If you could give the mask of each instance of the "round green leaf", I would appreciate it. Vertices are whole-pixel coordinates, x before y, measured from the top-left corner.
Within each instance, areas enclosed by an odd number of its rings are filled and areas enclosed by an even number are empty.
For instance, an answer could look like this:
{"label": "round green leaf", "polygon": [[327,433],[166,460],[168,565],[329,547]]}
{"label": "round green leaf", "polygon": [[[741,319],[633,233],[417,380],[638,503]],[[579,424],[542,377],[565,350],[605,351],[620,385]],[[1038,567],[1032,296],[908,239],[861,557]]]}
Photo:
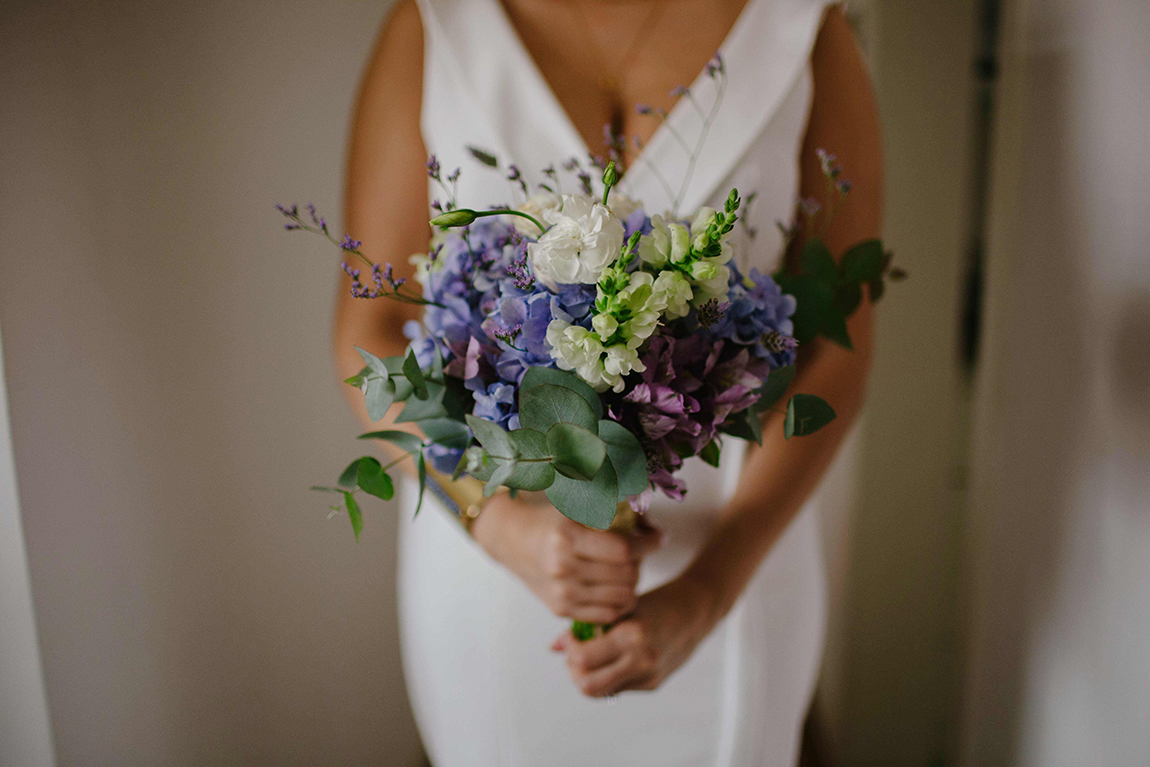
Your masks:
{"label": "round green leaf", "polygon": [[499,425],[487,420],[468,414],[466,418],[467,425],[471,428],[473,434],[489,455],[506,459],[515,457],[515,450],[507,432]]}
{"label": "round green leaf", "polygon": [[372,457],[366,457],[360,460],[357,475],[357,483],[360,488],[369,494],[385,500],[390,500],[394,495],[394,488],[391,478],[383,470],[382,466],[378,460]]}
{"label": "round green leaf", "polygon": [[649,481],[646,456],[637,438],[628,430],[619,423],[609,420],[600,420],[599,425],[599,436],[605,443],[608,456],[616,471],[620,500],[628,496],[636,495],[644,491],[648,486]]}
{"label": "round green leaf", "polygon": [[800,393],[793,396],[788,403],[786,416],[784,424],[784,435],[788,439],[792,436],[805,436],[813,433],[830,423],[836,418],[836,413],[828,403],[814,395]]}
{"label": "round green leaf", "polygon": [[597,434],[598,422],[592,407],[585,398],[572,389],[552,384],[541,384],[520,395],[520,422],[523,427],[546,433],[557,423],[568,423],[583,427],[594,434]]}
{"label": "round green leaf", "polygon": [[522,380],[520,388],[520,397],[538,385],[547,384],[561,386],[577,392],[592,408],[594,414],[597,419],[603,417],[603,408],[599,396],[592,387],[572,372],[564,371],[555,368],[533,367],[528,369]]}
{"label": "round green leaf", "polygon": [[609,458],[605,458],[593,481],[574,480],[557,473],[552,484],[546,491],[546,497],[559,511],[572,520],[593,528],[603,530],[607,529],[614,519],[618,504],[617,479],[615,471]]}
{"label": "round green leaf", "polygon": [[588,430],[570,423],[557,423],[548,432],[546,436],[547,447],[551,454],[553,468],[561,474],[574,479],[585,480],[593,480],[607,454],[603,440]]}

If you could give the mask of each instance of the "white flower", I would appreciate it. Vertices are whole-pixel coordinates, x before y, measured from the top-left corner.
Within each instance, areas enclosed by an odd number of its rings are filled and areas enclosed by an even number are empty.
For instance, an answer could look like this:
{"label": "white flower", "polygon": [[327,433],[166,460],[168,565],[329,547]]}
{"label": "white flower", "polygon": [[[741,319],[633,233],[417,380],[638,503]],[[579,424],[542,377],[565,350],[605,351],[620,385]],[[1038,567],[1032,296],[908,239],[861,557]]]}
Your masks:
{"label": "white flower", "polygon": [[639,255],[642,261],[660,270],[669,262],[677,263],[683,260],[689,252],[690,238],[688,231],[682,225],[672,222],[667,224],[661,216],[657,215],[652,218],[652,232],[640,240]]}
{"label": "white flower", "polygon": [[664,306],[664,313],[668,319],[675,319],[685,316],[689,311],[689,304],[693,295],[692,286],[685,276],[676,271],[662,271],[655,280],[652,289],[653,293]]}
{"label": "white flower", "polygon": [[[526,213],[541,221],[545,219],[547,213],[559,209],[563,203],[559,195],[549,192],[543,192],[531,196],[517,209],[521,212]],[[542,234],[538,227],[529,220],[519,216],[510,216],[514,228],[522,234],[533,237],[537,237]]]}
{"label": "white flower", "polygon": [[622,392],[623,384],[622,378],[633,371],[642,372],[646,370],[645,365],[640,361],[637,349],[639,344],[616,344],[606,349],[606,358],[604,362],[604,377],[611,379],[611,385],[615,392]]}
{"label": "white flower", "polygon": [[605,343],[613,335],[618,328],[618,323],[614,316],[608,313],[602,313],[593,317],[592,322],[593,329]]}
{"label": "white flower", "polygon": [[625,344],[617,344],[605,349],[595,333],[579,326],[560,320],[552,320],[548,327],[546,337],[552,358],[556,360],[558,367],[565,370],[572,370],[598,392],[611,388],[616,392],[621,392],[624,386],[622,377],[634,370],[641,371],[645,369],[638,357],[637,350],[642,341],[637,339]]}
{"label": "white flower", "polygon": [[618,257],[623,243],[624,230],[622,224],[607,207],[589,198],[563,195],[561,209],[543,211],[543,220],[552,226],[536,242],[528,245],[528,255],[532,262],[535,277],[553,291],[558,284],[593,284],[597,282],[602,271]]}
{"label": "white flower", "polygon": [[616,188],[612,188],[608,198],[608,206],[613,214],[623,222],[635,211],[642,207],[641,203],[616,191]]}
{"label": "white flower", "polygon": [[700,276],[695,277],[696,283],[691,303],[696,306],[700,305],[711,299],[725,301],[729,294],[730,267],[721,264],[718,258],[715,259],[704,259],[692,265],[692,273],[694,277],[697,271]]}
{"label": "white flower", "polygon": [[697,210],[690,226],[690,231],[692,235],[692,243],[696,249],[701,249],[703,237],[712,221],[716,215],[716,210],[707,206],[703,206]]}

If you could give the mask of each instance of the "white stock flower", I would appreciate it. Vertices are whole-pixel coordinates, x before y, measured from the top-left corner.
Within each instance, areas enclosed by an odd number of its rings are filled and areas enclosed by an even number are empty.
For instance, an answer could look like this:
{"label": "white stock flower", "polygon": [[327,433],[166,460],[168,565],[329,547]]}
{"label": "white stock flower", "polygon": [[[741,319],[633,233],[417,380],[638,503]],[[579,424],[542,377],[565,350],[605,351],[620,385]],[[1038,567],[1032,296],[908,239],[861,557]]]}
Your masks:
{"label": "white stock flower", "polygon": [[616,393],[623,390],[623,376],[634,370],[641,371],[645,369],[638,357],[637,349],[641,341],[637,340],[624,344],[616,344],[605,349],[595,333],[584,328],[561,320],[552,320],[547,328],[546,339],[552,357],[561,369],[573,371],[599,393],[611,387]]}
{"label": "white stock flower", "polygon": [[677,271],[668,270],[660,273],[653,283],[652,290],[658,301],[662,302],[665,307],[663,311],[668,319],[676,319],[687,315],[689,311],[689,304],[693,295],[693,289],[686,277]]}
{"label": "white stock flower", "polygon": [[618,323],[614,316],[608,313],[604,313],[593,316],[592,323],[593,329],[605,343],[613,335],[618,328]]}
{"label": "white stock flower", "polygon": [[683,260],[689,251],[690,243],[689,232],[681,225],[673,222],[667,223],[661,216],[657,215],[652,218],[652,232],[641,239],[639,247],[639,255],[642,261],[658,269],[665,267],[669,261],[677,263]]}
{"label": "white stock flower", "polygon": [[712,299],[723,301],[727,299],[729,292],[730,268],[725,265],[722,256],[712,259],[703,259],[692,265],[692,276],[696,282],[694,293],[691,303],[696,307]]}
{"label": "white stock flower", "polygon": [[558,284],[593,284],[597,282],[602,271],[619,256],[624,236],[623,225],[606,206],[587,197],[563,195],[561,208],[543,211],[543,220],[551,226],[536,242],[528,244],[528,255],[532,262],[535,277],[553,291]]}
{"label": "white stock flower", "polygon": [[[519,206],[518,210],[532,216],[536,219],[542,221],[546,218],[546,213],[560,209],[562,201],[559,195],[549,192],[541,192],[528,198],[526,202]],[[510,216],[514,228],[522,234],[533,237],[537,237],[542,234],[538,227],[529,220],[519,216]]]}
{"label": "white stock flower", "polygon": [[707,206],[703,206],[698,209],[691,223],[690,228],[692,244],[697,248],[702,248],[702,239],[712,221],[716,215],[716,210]]}

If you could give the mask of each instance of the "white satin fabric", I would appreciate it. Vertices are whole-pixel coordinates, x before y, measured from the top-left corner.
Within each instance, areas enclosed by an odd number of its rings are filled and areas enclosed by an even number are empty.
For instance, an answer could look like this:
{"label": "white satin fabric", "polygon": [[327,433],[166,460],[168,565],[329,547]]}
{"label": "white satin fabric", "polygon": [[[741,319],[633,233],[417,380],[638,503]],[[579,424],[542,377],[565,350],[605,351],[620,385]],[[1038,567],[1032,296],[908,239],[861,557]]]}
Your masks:
{"label": "white satin fabric", "polygon": [[[412,520],[413,494],[409,485],[401,523],[399,589],[402,646],[407,685],[422,737],[434,767],[582,767],[587,764],[674,767],[788,767],[796,762],[801,726],[815,682],[825,632],[826,592],[816,509],[809,503],[770,552],[733,610],[698,648],[690,660],[655,692],[625,693],[610,701],[582,697],[570,680],[563,658],[547,648],[568,623],[554,616],[512,575],[493,562],[429,496],[419,517]],[[483,167],[465,151],[469,144],[492,152],[504,163],[515,162],[530,182],[542,181],[541,168],[588,154],[585,145],[519,39],[497,0],[418,0],[426,38],[422,125],[427,150],[437,155],[446,171],[461,166],[460,203],[475,208],[514,200],[515,189],[497,172]],[[721,48],[730,82],[679,212],[688,213],[704,203],[719,207],[731,187],[756,195],[743,218],[756,235],[737,227],[736,254],[742,267],[775,268],[783,245],[775,223],[790,220],[798,189],[798,160],[813,91],[808,59],[823,13],[825,0],[750,0]],[[649,517],[668,533],[666,545],[644,563],[640,587],[644,592],[677,575],[706,539],[717,509],[732,494],[743,455],[742,442],[727,439],[718,470],[693,459],[684,472],[690,490],[684,503],[656,500]],[[665,125],[659,128],[624,178],[623,190],[657,212],[672,204],[651,165],[677,188],[689,159]],[[669,124],[691,143],[703,121],[684,98],[669,115]],[[703,73],[692,87],[705,110],[715,90]]]}

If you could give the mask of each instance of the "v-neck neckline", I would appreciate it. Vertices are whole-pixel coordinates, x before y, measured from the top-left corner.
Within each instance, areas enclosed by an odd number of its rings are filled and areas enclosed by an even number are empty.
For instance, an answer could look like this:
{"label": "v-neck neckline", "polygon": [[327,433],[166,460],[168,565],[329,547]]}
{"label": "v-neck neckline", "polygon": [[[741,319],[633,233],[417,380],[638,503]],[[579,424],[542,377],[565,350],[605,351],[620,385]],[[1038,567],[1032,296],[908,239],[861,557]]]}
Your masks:
{"label": "v-neck neckline", "polygon": [[[556,123],[567,136],[566,141],[581,158],[601,156],[603,152],[592,152],[569,112],[559,99],[553,86],[543,74],[535,58],[527,47],[501,0],[485,0],[494,6],[499,25],[509,39],[508,47],[518,59],[542,102],[555,118]],[[660,168],[659,160],[666,155],[668,149],[677,145],[674,133],[677,123],[682,123],[684,113],[694,108],[687,97],[680,97],[630,163],[620,188],[634,188],[654,180],[651,176],[651,168]],[[718,54],[725,58],[728,50],[736,45],[748,25],[754,8],[761,0],[747,0],[718,48]],[[708,72],[709,59],[689,87],[692,92],[697,92],[712,77]],[[672,198],[667,205],[675,204]]]}

